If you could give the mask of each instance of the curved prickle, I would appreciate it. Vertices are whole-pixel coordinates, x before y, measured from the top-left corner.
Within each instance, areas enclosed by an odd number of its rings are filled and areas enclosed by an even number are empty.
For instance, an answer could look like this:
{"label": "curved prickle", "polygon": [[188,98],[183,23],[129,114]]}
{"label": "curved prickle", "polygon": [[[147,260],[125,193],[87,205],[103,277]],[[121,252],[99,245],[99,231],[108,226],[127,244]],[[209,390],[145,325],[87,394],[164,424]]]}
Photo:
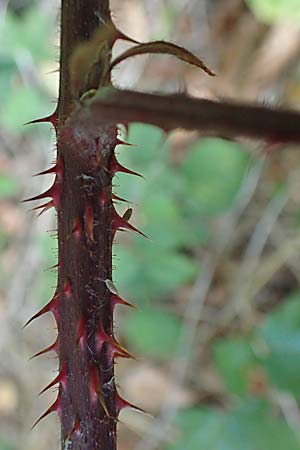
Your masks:
{"label": "curved prickle", "polygon": [[58,384],[59,383],[63,390],[66,390],[67,382],[67,364],[65,361],[62,365],[60,370],[58,374],[54,379],[53,381],[49,383],[46,387],[41,390],[38,395],[42,395],[44,393],[56,384]]}
{"label": "curved prickle", "polygon": [[27,321],[23,327],[24,328],[28,326],[32,321],[40,317],[48,312],[52,312],[57,323],[58,317],[58,302],[60,295],[60,294],[55,293],[51,300],[42,308]]}
{"label": "curved prickle", "polygon": [[45,413],[40,416],[36,422],[32,425],[31,430],[36,427],[37,424],[46,417],[53,412],[56,412],[60,417],[62,412],[61,403],[61,396],[59,392],[57,398],[55,401],[45,412]]}
{"label": "curved prickle", "polygon": [[130,230],[135,232],[148,239],[148,237],[142,232],[132,225],[123,217],[118,214],[114,208],[113,207],[112,216],[112,236],[114,237],[117,230]]}
{"label": "curved prickle", "polygon": [[141,178],[145,178],[140,174],[127,168],[120,164],[116,158],[115,153],[113,153],[111,158],[110,165],[110,173],[112,177],[118,172],[126,173],[132,175],[140,177]]}
{"label": "curved prickle", "polygon": [[58,337],[57,337],[53,344],[52,344],[44,349],[34,354],[34,355],[29,358],[29,360],[31,360],[37,357],[47,353],[53,351],[58,355],[59,345]]}

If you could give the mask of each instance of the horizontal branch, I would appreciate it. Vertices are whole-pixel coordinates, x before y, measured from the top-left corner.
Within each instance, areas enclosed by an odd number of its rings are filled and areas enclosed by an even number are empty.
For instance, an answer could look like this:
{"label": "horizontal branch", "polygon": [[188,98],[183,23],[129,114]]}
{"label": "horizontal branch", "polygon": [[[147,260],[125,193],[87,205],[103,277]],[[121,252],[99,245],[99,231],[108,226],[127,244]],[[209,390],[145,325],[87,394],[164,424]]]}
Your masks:
{"label": "horizontal branch", "polygon": [[99,90],[91,99],[87,99],[75,114],[74,120],[88,120],[89,126],[96,126],[104,121],[131,122],[142,122],[158,126],[167,131],[177,128],[183,128],[191,130],[197,129],[206,134],[221,135],[232,137],[242,136],[259,139],[264,139],[271,143],[292,142],[300,142],[300,113],[288,110],[274,109],[261,105],[247,103],[219,102],[203,99],[197,99],[182,95],[161,95],[136,92],[108,87]]}

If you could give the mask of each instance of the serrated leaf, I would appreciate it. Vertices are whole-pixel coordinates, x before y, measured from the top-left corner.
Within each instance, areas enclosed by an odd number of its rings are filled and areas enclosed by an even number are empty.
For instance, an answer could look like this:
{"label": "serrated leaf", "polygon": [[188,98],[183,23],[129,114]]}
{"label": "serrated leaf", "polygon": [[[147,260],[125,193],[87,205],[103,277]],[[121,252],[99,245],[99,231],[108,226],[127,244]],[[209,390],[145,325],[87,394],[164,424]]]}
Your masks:
{"label": "serrated leaf", "polygon": [[206,66],[202,60],[197,57],[192,53],[184,48],[169,42],[161,41],[153,41],[155,42],[144,43],[130,48],[114,59],[111,64],[110,69],[111,70],[118,64],[128,58],[134,56],[145,54],[161,54],[172,55],[183,61],[200,68],[208,74],[214,76],[214,72]]}

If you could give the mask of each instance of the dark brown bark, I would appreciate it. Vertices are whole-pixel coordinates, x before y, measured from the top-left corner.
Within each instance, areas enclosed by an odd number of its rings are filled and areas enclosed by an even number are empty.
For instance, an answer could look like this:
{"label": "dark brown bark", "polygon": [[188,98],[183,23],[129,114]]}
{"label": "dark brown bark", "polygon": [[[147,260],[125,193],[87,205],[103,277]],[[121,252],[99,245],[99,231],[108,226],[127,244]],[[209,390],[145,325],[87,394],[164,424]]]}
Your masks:
{"label": "dark brown bark", "polygon": [[[67,375],[65,383],[60,383],[59,391],[62,435],[62,447],[71,450],[116,450],[116,400],[113,363],[105,343],[100,354],[96,349],[96,333],[100,323],[107,334],[112,334],[112,310],[110,302],[110,293],[103,280],[112,278],[112,226],[111,177],[108,171],[111,156],[116,144],[116,123],[103,124],[96,129],[92,128],[72,127],[67,119],[74,106],[70,84],[69,59],[78,43],[90,38],[99,25],[99,16],[104,21],[111,19],[107,0],[63,0],[61,14],[61,38],[60,83],[58,111],[58,161],[63,167],[63,174],[57,179],[60,198],[58,209],[58,232],[59,254],[58,281],[58,328],[60,368],[66,367]],[[101,204],[98,199],[105,195],[106,201]]]}

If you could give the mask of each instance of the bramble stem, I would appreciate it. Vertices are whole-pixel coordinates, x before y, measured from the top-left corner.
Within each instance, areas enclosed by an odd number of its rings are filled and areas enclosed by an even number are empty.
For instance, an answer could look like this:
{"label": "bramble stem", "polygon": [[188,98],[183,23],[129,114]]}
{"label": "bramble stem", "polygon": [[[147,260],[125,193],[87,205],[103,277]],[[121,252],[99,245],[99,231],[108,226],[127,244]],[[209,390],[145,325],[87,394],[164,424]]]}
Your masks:
{"label": "bramble stem", "polygon": [[[62,449],[77,450],[116,450],[116,400],[113,365],[105,344],[100,354],[96,348],[96,334],[100,324],[107,334],[111,334],[113,322],[110,295],[103,280],[112,278],[112,224],[111,177],[107,170],[111,156],[116,144],[116,123],[103,124],[95,130],[87,130],[79,125],[74,128],[68,125],[67,119],[74,107],[70,84],[69,59],[78,44],[90,38],[99,26],[99,17],[105,22],[110,20],[108,0],[62,0],[61,17],[61,47],[57,137],[58,160],[63,169],[60,184],[60,206],[58,210],[58,239],[59,253],[58,286],[57,290],[60,294],[58,320],[59,353],[60,367],[67,365],[67,382],[59,388],[61,415]],[[101,206],[99,199],[100,192],[105,192],[106,204]]]}

